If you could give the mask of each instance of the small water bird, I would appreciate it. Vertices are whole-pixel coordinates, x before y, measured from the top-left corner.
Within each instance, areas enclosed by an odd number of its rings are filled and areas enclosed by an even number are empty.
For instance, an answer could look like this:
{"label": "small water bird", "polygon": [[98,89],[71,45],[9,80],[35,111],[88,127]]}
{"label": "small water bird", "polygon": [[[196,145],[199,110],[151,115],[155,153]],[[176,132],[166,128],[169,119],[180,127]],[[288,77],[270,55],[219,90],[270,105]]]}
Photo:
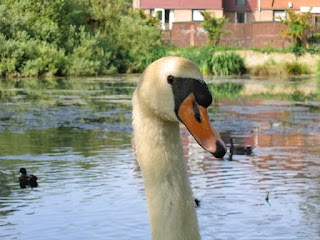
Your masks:
{"label": "small water bird", "polygon": [[36,176],[31,174],[27,174],[27,170],[24,168],[20,168],[20,171],[19,171],[21,174],[19,178],[20,187],[23,188],[27,188],[25,187],[30,186],[31,188],[38,187],[37,178]]}
{"label": "small water bird", "polygon": [[144,182],[147,204],[153,240],[199,240],[200,236],[196,211],[188,174],[186,162],[183,158],[183,150],[180,135],[179,122],[185,125],[188,130],[202,147],[217,158],[222,158],[226,152],[226,147],[219,134],[211,126],[207,111],[212,102],[212,96],[198,67],[192,61],[179,57],[164,57],[150,64],[142,75],[133,96],[133,144]]}
{"label": "small water bird", "polygon": [[250,155],[252,154],[253,146],[247,146],[235,145],[234,142],[234,138],[231,137],[230,140],[230,154],[235,155],[233,154],[238,155]]}
{"label": "small water bird", "polygon": [[196,207],[200,207],[200,203],[201,201],[196,198],[194,199],[195,201]]}

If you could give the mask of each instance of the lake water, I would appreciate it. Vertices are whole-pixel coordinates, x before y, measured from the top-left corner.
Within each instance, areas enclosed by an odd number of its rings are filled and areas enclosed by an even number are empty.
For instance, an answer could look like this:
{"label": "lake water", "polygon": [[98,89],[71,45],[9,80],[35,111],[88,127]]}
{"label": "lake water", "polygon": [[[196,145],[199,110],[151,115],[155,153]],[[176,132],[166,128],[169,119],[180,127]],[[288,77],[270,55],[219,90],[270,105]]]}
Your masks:
{"label": "lake water", "polygon": [[[151,239],[142,180],[140,171],[131,148],[131,111],[130,98],[138,77],[131,75],[89,80],[29,81],[11,81],[0,85],[0,239],[31,239],[35,240],[74,239]],[[182,139],[186,160],[188,164],[194,196],[202,201],[197,209],[202,239],[236,240],[241,239],[284,239],[289,240],[320,239],[320,102],[299,102],[242,96],[235,98],[220,98],[214,102],[209,111],[212,124],[221,134],[228,146],[233,142],[232,153],[228,152],[223,159],[217,159],[202,150],[185,129],[181,128]],[[244,89],[260,92],[264,89],[275,90],[277,85],[271,81],[255,81],[243,79],[228,79],[221,82],[245,83]],[[38,176],[39,188],[20,189],[17,179],[20,166]],[[315,80],[305,80],[298,85],[299,91],[310,91],[310,86],[320,87]],[[297,88],[296,83],[281,81],[279,89]],[[209,82],[216,81],[208,77]]]}

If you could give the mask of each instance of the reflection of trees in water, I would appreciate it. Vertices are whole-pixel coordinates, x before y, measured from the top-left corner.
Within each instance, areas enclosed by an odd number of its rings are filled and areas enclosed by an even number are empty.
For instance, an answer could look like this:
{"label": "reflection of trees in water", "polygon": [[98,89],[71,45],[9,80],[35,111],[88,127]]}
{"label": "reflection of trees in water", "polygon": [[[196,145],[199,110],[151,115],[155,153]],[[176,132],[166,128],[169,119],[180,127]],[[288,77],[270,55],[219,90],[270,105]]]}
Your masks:
{"label": "reflection of trees in water", "polygon": [[225,97],[234,98],[240,96],[240,94],[244,87],[244,84],[242,83],[224,82],[220,83],[212,83],[208,84],[208,87],[212,94],[214,99]]}
{"label": "reflection of trees in water", "polygon": [[[85,130],[63,127],[61,128],[55,128],[44,130],[30,130],[23,133],[19,133],[6,131],[0,134],[0,143],[4,147],[0,154],[3,156],[36,155],[51,153],[54,153],[58,149],[66,149],[66,151],[71,150],[85,156],[93,156],[97,155],[99,150],[103,148],[117,148],[121,149],[126,147],[129,143],[130,133],[124,132],[106,132],[91,130]],[[4,160],[1,164],[5,162]]]}
{"label": "reflection of trees in water", "polygon": [[[4,198],[9,196],[11,192],[10,184],[11,185],[13,184],[12,180],[15,180],[16,183],[18,184],[18,183],[17,179],[13,173],[7,171],[9,170],[4,170],[9,168],[6,168],[6,161],[2,161],[4,162],[2,164],[5,166],[1,167],[4,169],[0,169],[0,180],[1,184],[0,191],[0,197]],[[4,204],[3,203],[3,201],[0,201],[0,205]],[[17,172],[18,174],[18,171]]]}
{"label": "reflection of trees in water", "polygon": [[[57,96],[64,96],[69,97],[74,96],[78,96],[82,99],[88,100],[91,97],[117,95],[124,95],[131,96],[136,86],[135,82],[126,81],[135,77],[123,77],[119,76],[106,80],[93,79],[61,80],[63,79],[51,80],[28,80],[24,79],[20,80],[0,81],[0,98],[2,102],[9,102],[13,100],[17,101],[56,100]],[[52,102],[48,103],[52,105]]]}

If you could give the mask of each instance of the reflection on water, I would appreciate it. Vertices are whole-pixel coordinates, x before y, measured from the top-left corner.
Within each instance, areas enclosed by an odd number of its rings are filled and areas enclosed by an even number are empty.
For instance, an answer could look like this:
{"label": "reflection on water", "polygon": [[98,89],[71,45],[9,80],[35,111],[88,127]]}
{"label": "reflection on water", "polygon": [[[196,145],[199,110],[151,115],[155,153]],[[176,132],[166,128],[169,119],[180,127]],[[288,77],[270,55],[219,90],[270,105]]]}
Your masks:
{"label": "reflection on water", "polygon": [[[130,95],[135,85],[120,78],[118,84],[105,80],[87,81],[73,85],[66,81],[54,82],[48,87],[37,87],[41,94],[32,95],[26,86],[15,85],[0,91],[2,100],[0,104],[0,239],[85,239],[150,239],[150,234],[141,175],[131,148],[131,116]],[[209,112],[212,123],[219,130],[230,151],[223,160],[218,160],[201,149],[182,126],[181,130],[184,152],[188,163],[194,195],[201,200],[201,207],[197,209],[203,239],[319,239],[320,232],[320,111],[316,104],[309,105],[302,102],[279,101],[240,97],[234,100],[218,99]],[[20,189],[17,179],[20,166],[38,176],[39,187],[34,189]]]}

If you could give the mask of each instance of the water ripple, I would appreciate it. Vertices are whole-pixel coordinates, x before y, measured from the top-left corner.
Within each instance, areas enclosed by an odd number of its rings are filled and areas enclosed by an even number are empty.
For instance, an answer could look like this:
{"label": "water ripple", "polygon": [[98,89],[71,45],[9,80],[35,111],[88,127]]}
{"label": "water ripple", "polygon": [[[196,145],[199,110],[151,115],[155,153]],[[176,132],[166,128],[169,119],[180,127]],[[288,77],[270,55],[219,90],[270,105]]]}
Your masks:
{"label": "water ripple", "polygon": [[[118,97],[105,97],[100,95],[108,91],[107,87],[102,92],[96,91],[84,99],[85,104],[75,104],[79,91],[64,92],[74,97],[59,97],[59,91],[51,92],[61,103],[47,104],[25,102],[0,104],[0,212],[0,238],[5,240],[30,238],[41,239],[150,239],[150,232],[143,183],[140,170],[131,148],[131,110],[128,104],[129,95]],[[216,159],[201,148],[184,128],[181,129],[183,145],[194,195],[202,202],[197,210],[203,239],[250,239],[254,240],[283,239],[311,240],[319,238],[320,184],[320,113],[306,105],[302,106],[289,102],[244,99],[246,100],[222,100],[212,107],[209,113],[213,125],[221,134],[228,147],[229,151],[223,159]],[[38,177],[39,187],[34,189],[20,189],[18,182],[18,169],[23,166]]]}

